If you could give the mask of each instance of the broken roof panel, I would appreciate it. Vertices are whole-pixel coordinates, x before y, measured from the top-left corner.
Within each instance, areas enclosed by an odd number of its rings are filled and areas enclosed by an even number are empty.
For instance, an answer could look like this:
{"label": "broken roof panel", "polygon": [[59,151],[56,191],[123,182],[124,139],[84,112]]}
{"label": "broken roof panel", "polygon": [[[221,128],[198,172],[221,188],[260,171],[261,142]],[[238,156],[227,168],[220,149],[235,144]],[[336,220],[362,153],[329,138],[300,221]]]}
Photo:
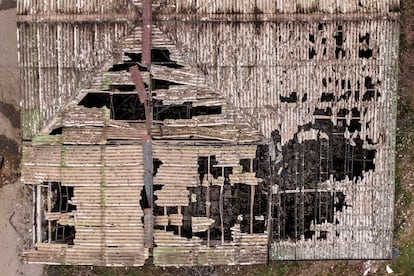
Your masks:
{"label": "broken roof panel", "polygon": [[[22,69],[22,90],[24,95],[22,116],[25,142],[23,146],[22,181],[34,185],[36,219],[34,233],[35,249],[24,254],[27,261],[45,263],[107,265],[142,265],[151,252],[148,248],[148,232],[154,240],[153,262],[161,266],[265,263],[269,260],[391,258],[393,219],[393,148],[395,121],[396,70],[398,54],[398,1],[240,1],[159,1],[153,3],[151,69],[142,65],[142,29],[140,20],[130,21],[134,17],[140,17],[142,1],[111,1],[98,8],[90,3],[74,8],[72,1],[42,6],[24,1],[19,1],[20,65]],[[142,137],[146,136],[144,109],[127,71],[133,64],[138,66],[152,105],[152,164],[144,164]],[[153,175],[154,205],[147,203],[149,190],[143,188],[145,175]],[[116,14],[105,12],[119,4]]]}
{"label": "broken roof panel", "polygon": [[[54,264],[117,265],[143,265],[148,253],[144,245],[144,227],[140,218],[143,214],[140,201],[143,184],[142,178],[144,172],[140,142],[129,145],[108,145],[104,139],[98,144],[92,143],[85,147],[84,142],[78,144],[42,145],[24,146],[22,166],[22,182],[36,184],[40,187],[45,185],[48,200],[43,200],[44,208],[49,210],[47,215],[51,233],[64,228],[63,237],[47,235],[46,242],[40,233],[34,246],[35,250],[24,253],[26,260],[30,262],[40,262]],[[62,208],[62,203],[73,210],[61,213],[56,207]],[[74,191],[65,194],[59,191],[64,187],[68,187]],[[75,227],[76,236],[68,236],[71,227]],[[63,246],[58,243],[61,238],[64,242],[70,239],[69,245]],[[54,256],[58,249],[62,257]],[[58,185],[59,189],[54,190],[53,185]],[[60,204],[56,205],[55,200],[60,200]]]}

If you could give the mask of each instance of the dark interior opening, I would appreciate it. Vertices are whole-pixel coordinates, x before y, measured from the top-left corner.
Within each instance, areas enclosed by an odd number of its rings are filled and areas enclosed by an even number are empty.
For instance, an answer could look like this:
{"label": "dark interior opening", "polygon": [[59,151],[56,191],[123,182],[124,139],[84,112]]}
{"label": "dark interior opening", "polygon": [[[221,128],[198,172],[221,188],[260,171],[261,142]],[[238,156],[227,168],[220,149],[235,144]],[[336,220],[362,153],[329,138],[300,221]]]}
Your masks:
{"label": "dark interior opening", "polygon": [[342,46],[344,41],[342,27],[340,24],[338,27],[338,29],[336,33],[333,37],[335,38],[335,42],[337,46]]}
{"label": "dark interior opening", "polygon": [[345,41],[344,37],[343,36],[343,28],[340,24],[338,27],[337,33],[333,36],[335,39],[336,46],[335,51],[335,55],[336,59],[343,58],[345,57],[346,53],[344,49],[343,50],[343,45]]}
{"label": "dark interior opening", "polygon": [[[76,210],[76,205],[73,205],[71,201],[74,195],[74,187],[66,186],[62,186],[60,182],[50,181],[52,182],[44,182],[42,188],[43,208],[44,212],[59,213],[69,213]],[[42,240],[47,240],[54,243],[63,243],[73,245],[73,240],[75,236],[75,227],[67,225],[60,224],[57,220],[44,220],[42,223],[42,232],[45,233]],[[48,204],[50,198],[50,207]]]}
{"label": "dark interior opening", "polygon": [[110,98],[112,99],[110,107],[111,111],[111,118],[118,120],[145,120],[145,111],[144,104],[140,102],[137,94],[124,95],[120,94],[115,94]]}
{"label": "dark interior opening", "polygon": [[309,34],[309,40],[311,43],[315,43],[315,36],[313,34]]}
{"label": "dark interior opening", "polygon": [[206,115],[214,115],[222,113],[222,106],[199,106],[193,107],[191,102],[186,102],[182,104],[168,105],[163,105],[162,101],[154,100],[153,103],[154,116],[154,120],[178,119],[191,119],[192,117]]}
{"label": "dark interior opening", "polygon": [[323,77],[322,82],[323,87],[325,87],[326,89],[327,85],[327,80],[328,79],[324,78]]}
{"label": "dark interior opening", "polygon": [[313,59],[316,55],[317,54],[315,48],[311,47],[313,48],[310,48],[308,49],[308,53],[309,59]]}
{"label": "dark interior opening", "polygon": [[[249,233],[250,229],[250,200],[251,186],[244,184],[237,184],[231,185],[225,184],[223,187],[223,220],[224,237],[225,241],[231,241],[231,229],[236,223],[240,223],[241,232],[245,233]],[[207,191],[209,191],[209,196],[211,204],[210,211],[210,217],[216,221],[210,227],[210,241],[220,241],[222,233],[221,231],[220,210],[220,186],[210,186],[208,190],[206,186],[199,186],[195,188],[189,188],[190,192],[196,194],[197,202],[192,202],[189,208],[188,214],[186,213],[188,217],[195,216],[206,216],[206,205]],[[255,192],[255,198],[253,204],[254,213],[253,233],[263,233],[265,230],[265,220],[267,209],[267,197],[263,190],[263,185],[257,185]],[[208,235],[207,230],[202,232],[192,233],[192,235],[207,240]],[[188,223],[186,227],[183,226],[183,232],[191,232],[191,229],[184,229],[184,228],[192,226]],[[262,215],[264,219],[256,219]]]}
{"label": "dark interior opening", "polygon": [[192,214],[192,206],[193,204],[188,205],[190,206],[183,206],[182,209],[183,218],[181,230],[181,236],[189,239],[193,237],[192,226],[192,222],[191,218]]}
{"label": "dark interior opening", "polygon": [[178,62],[171,60],[170,53],[171,52],[167,49],[166,49],[155,48],[151,50],[151,55],[152,63],[156,64],[161,65],[172,68],[183,68],[183,66],[176,63]]}
{"label": "dark interior opening", "polygon": [[50,135],[61,135],[63,130],[63,129],[62,127],[59,127],[54,129],[50,132],[49,136]]}
{"label": "dark interior opening", "polygon": [[327,231],[320,231],[320,234],[317,239],[320,240],[326,240],[327,236]]}
{"label": "dark interior opening", "polygon": [[[183,68],[183,66],[178,64],[177,61],[171,60],[170,55],[171,55],[169,49],[153,48],[151,51],[151,63],[154,64],[164,66],[171,68]],[[140,71],[144,71],[147,69],[142,66],[142,53],[137,53],[125,52],[124,55],[130,59],[120,64],[116,64],[108,71],[127,71],[131,66],[138,65]]]}
{"label": "dark interior opening", "polygon": [[287,97],[285,97],[280,95],[279,98],[281,102],[284,102],[293,103],[297,102],[298,98],[297,92],[293,92]]}
{"label": "dark interior opening", "polygon": [[131,92],[135,91],[135,85],[117,84],[113,84],[109,85],[109,91],[120,92]]}
{"label": "dark interior opening", "polygon": [[348,101],[352,94],[352,91],[348,91],[346,92],[339,97],[338,100],[339,101],[343,100],[344,101]]}
{"label": "dark interior opening", "polygon": [[125,52],[124,55],[125,56],[129,58],[129,60],[127,60],[120,64],[114,64],[112,68],[109,69],[110,72],[128,71],[130,67],[137,65],[138,66],[140,71],[144,71],[147,69],[141,65],[142,54],[140,53],[135,53]]}
{"label": "dark interior opening", "polygon": [[121,120],[145,120],[145,110],[144,105],[140,102],[137,94],[117,94],[95,93],[88,93],[82,100],[79,104],[88,108],[100,108],[104,106],[111,110],[110,119]]}
{"label": "dark interior opening", "polygon": [[64,244],[73,245],[76,232],[75,228],[74,226],[64,225],[59,224],[57,221],[51,221],[51,230],[52,230],[51,234],[50,241],[54,243],[60,243]]}
{"label": "dark interior opening", "polygon": [[359,58],[364,58],[368,59],[372,57],[373,55],[373,50],[369,48],[367,49],[361,49],[360,47],[359,52]]}
{"label": "dark interior opening", "polygon": [[190,113],[191,115],[191,103],[187,103],[172,105],[163,105],[161,101],[154,100],[153,104],[153,108],[154,112],[153,114],[154,120],[178,119],[189,119],[191,118]]}
{"label": "dark interior opening", "polygon": [[[154,206],[153,210],[154,216],[163,216],[164,214],[164,208],[163,206],[159,206],[156,204],[154,204]],[[145,191],[141,191],[141,197],[143,200],[145,195],[145,202],[142,200],[140,200],[140,205],[142,209],[146,208],[148,206]],[[154,184],[153,187],[154,194],[153,201],[155,203],[158,198],[156,194],[155,196],[155,191],[161,190],[163,186],[164,185]],[[160,229],[163,229],[162,225]],[[147,204],[146,206],[144,205]],[[155,166],[154,167],[155,169]]]}
{"label": "dark interior opening", "polygon": [[369,89],[371,90],[365,90],[367,91],[363,94],[362,98],[362,101],[372,101],[378,99],[381,95],[381,93],[376,90],[373,90]]}
{"label": "dark interior opening", "polygon": [[183,85],[183,84],[178,83],[160,79],[152,78],[152,85],[151,90],[154,91],[162,89],[169,89],[171,85],[172,86],[176,86]]}
{"label": "dark interior opening", "polygon": [[[326,181],[332,175],[335,180],[340,181],[347,177],[351,180],[356,179],[361,180],[364,176],[364,172],[376,170],[374,160],[377,151],[364,149],[364,144],[371,141],[364,141],[358,136],[349,141],[343,136],[347,128],[351,133],[361,130],[362,126],[360,120],[361,113],[366,112],[355,108],[350,109],[340,109],[337,114],[338,118],[337,125],[333,124],[330,118],[315,119],[315,123],[300,126],[298,132],[314,129],[319,131],[316,139],[306,140],[299,143],[297,134],[281,148],[281,152],[275,146],[275,156],[282,154],[282,161],[278,163],[272,163],[272,172],[279,172],[274,174],[273,182],[279,184],[280,198],[273,197],[272,238],[276,240],[291,239],[296,240],[302,237],[310,240],[316,233],[310,230],[312,221],[318,224],[325,222],[333,223],[333,212],[342,211],[349,206],[345,200],[345,195],[341,192],[317,192],[320,183]],[[314,115],[332,116],[332,109],[315,109]],[[278,131],[273,131],[272,136],[275,145],[281,141]],[[348,126],[345,117],[351,113],[352,118]],[[322,233],[316,238],[325,239],[327,234]],[[303,193],[295,192],[305,188],[309,191]],[[372,82],[367,80],[367,85]]]}
{"label": "dark interior opening", "polygon": [[307,101],[307,95],[309,94],[305,93],[304,94],[302,98],[302,103]]}
{"label": "dark interior opening", "polygon": [[[216,179],[221,176],[223,176],[223,171],[222,167],[215,166],[219,163],[214,155],[211,156],[207,157],[200,156],[198,159],[198,171],[200,178],[200,184],[203,184],[203,180],[205,175],[209,173],[207,172],[210,171],[210,174]],[[225,166],[224,171],[224,177],[228,179],[228,175],[232,172],[232,168],[226,168]],[[210,160],[210,166],[208,166],[209,162],[209,158]]]}
{"label": "dark interior opening", "polygon": [[159,159],[157,158],[153,158],[153,176],[157,176],[156,175],[158,172],[159,167],[164,163]]}
{"label": "dark interior opening", "polygon": [[191,112],[191,117],[196,116],[206,115],[210,115],[221,114],[222,112],[222,107],[220,106],[195,106],[197,107],[192,107]]}
{"label": "dark interior opening", "polygon": [[345,50],[339,47],[336,47],[335,52],[335,58],[338,59],[343,58],[347,55],[346,54]]}
{"label": "dark interior opening", "polygon": [[[334,206],[335,207],[335,211],[339,212],[343,212],[345,207],[345,209],[351,205],[348,205],[345,200],[346,196],[341,192],[337,192],[336,195],[336,202]],[[339,224],[338,220],[337,222],[336,220],[336,224]]]}
{"label": "dark interior opening", "polygon": [[88,93],[79,103],[79,105],[89,108],[100,108],[106,106],[104,107],[110,108],[110,94],[106,93]]}
{"label": "dark interior opening", "polygon": [[242,167],[242,173],[249,172],[251,172],[251,159],[242,159],[240,160],[240,164]]}
{"label": "dark interior opening", "polygon": [[323,92],[321,96],[321,102],[331,102],[335,100],[335,96],[334,93],[327,93]]}
{"label": "dark interior opening", "polygon": [[361,43],[365,42],[368,46],[369,45],[370,37],[370,33],[367,33],[364,35],[359,34],[359,42]]}
{"label": "dark interior opening", "polygon": [[318,28],[316,28],[320,31],[322,31],[325,27],[326,29],[326,22],[322,23],[318,23]]}
{"label": "dark interior opening", "polygon": [[[334,214],[335,210],[346,208],[345,195],[341,192],[334,193],[332,192],[311,192],[301,193],[280,193],[280,200],[276,198],[274,200],[274,212],[272,227],[272,240],[286,240],[290,239],[296,241],[304,237],[305,240],[310,239],[314,236],[315,232],[311,230],[312,224],[321,224],[325,222],[330,223],[334,223]],[[327,231],[321,231],[321,235],[316,238],[318,239],[327,239]]]}
{"label": "dark interior opening", "polygon": [[[143,187],[141,191],[141,197],[140,195],[141,200],[140,201],[140,205],[142,210],[149,208],[150,208],[149,200],[145,187]],[[157,198],[157,196],[154,195],[153,200],[154,202]],[[155,189],[155,186],[153,186],[153,189]],[[143,218],[142,216],[142,220],[143,222]]]}
{"label": "dark interior opening", "polygon": [[[51,184],[51,193],[50,191],[51,199],[51,212],[59,212],[63,213],[70,212],[76,210],[76,205],[71,204],[71,200],[74,195],[74,187],[66,186],[62,186],[60,182],[51,182],[47,183],[46,181],[45,185]],[[45,194],[46,198],[49,195]]]}

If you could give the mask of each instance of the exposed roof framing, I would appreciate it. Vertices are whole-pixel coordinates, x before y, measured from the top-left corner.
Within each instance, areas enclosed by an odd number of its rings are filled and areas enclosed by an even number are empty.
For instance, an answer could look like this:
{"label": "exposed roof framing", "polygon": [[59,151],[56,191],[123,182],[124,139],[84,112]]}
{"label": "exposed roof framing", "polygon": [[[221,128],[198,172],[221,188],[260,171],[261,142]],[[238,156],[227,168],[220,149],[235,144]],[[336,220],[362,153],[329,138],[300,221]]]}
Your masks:
{"label": "exposed roof framing", "polygon": [[[338,1],[210,0],[206,1],[154,0],[152,4],[153,22],[144,26],[152,35],[143,31],[143,0],[102,1],[96,6],[85,0],[77,5],[70,1],[21,1],[18,6],[19,62],[21,71],[23,147],[22,182],[34,186],[34,248],[24,254],[26,261],[34,263],[104,265],[108,266],[143,265],[149,256],[159,266],[246,264],[264,263],[276,260],[331,259],[385,259],[391,257],[393,224],[395,112],[397,80],[399,27],[398,22],[399,0]],[[144,194],[144,174],[153,178],[153,196],[149,200]],[[152,140],[147,152],[143,152],[143,143],[149,140],[149,133]],[[153,238],[153,250],[148,250],[148,239]],[[153,161],[145,164],[143,155],[152,157]],[[145,113],[146,95],[149,105]],[[131,78],[130,71],[140,78]],[[146,127],[145,119],[153,121]]]}

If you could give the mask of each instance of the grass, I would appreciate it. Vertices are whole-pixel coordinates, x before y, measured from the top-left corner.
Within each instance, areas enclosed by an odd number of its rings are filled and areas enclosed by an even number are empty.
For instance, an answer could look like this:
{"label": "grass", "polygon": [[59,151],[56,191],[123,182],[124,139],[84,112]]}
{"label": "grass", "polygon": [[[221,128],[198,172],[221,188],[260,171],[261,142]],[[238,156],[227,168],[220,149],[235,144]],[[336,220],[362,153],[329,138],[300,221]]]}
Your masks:
{"label": "grass", "polygon": [[413,197],[412,192],[411,192],[402,185],[401,180],[401,175],[398,174],[396,177],[395,184],[395,201],[398,205],[398,203],[401,205],[402,209],[406,209],[410,207],[411,206]]}
{"label": "grass", "polygon": [[414,275],[414,261],[413,263],[412,258],[414,255],[414,237],[412,237],[409,242],[403,245],[400,249],[400,255],[394,260],[392,264],[392,268],[397,275]]}
{"label": "grass", "polygon": [[282,276],[287,275],[287,273],[289,269],[289,265],[285,264],[286,263],[281,263],[281,264],[265,266],[261,266],[257,267],[256,271],[255,271],[254,275],[259,276]]}
{"label": "grass", "polygon": [[[413,97],[414,91],[411,78],[413,71],[412,65],[414,46],[413,31],[411,27],[414,23],[414,3],[409,0],[401,0],[402,10],[401,19],[400,54],[400,78],[398,110],[398,133],[396,139],[396,149],[397,153],[396,164],[395,195],[395,215],[399,223],[405,221],[405,214],[407,210],[411,208],[413,200],[413,192],[409,186],[413,179],[409,179],[406,173],[413,169],[414,154],[414,129],[412,122],[414,115],[413,109],[414,105]],[[414,233],[409,234],[413,225],[409,226],[403,231],[398,227],[396,227],[394,237],[396,241],[396,245],[400,251],[400,255],[392,262],[391,266],[396,275],[414,275],[414,262],[411,260],[414,255]],[[406,235],[403,242],[400,238],[402,235]]]}
{"label": "grass", "polygon": [[105,267],[96,267],[94,270],[94,274],[98,276],[110,276],[114,275],[113,270],[113,269]]}
{"label": "grass", "polygon": [[61,266],[48,266],[45,270],[47,271],[46,275],[51,276],[69,276],[74,275],[75,266],[69,266],[63,265]]}

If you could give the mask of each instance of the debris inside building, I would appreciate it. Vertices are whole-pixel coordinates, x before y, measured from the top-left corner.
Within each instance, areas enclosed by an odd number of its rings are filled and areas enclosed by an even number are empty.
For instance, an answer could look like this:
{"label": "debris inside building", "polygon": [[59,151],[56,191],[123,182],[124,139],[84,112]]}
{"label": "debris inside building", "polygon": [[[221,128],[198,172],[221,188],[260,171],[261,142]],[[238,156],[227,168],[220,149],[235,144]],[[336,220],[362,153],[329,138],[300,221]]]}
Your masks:
{"label": "debris inside building", "polygon": [[33,187],[33,246],[23,254],[27,263],[115,266],[140,266],[149,261],[158,266],[189,266],[258,264],[281,260],[354,259],[389,259],[392,252],[394,196],[394,153],[400,4],[398,0],[325,1],[309,0],[103,0],[99,2],[60,0],[18,0],[19,65],[21,74],[23,151],[21,168],[22,182]]}

